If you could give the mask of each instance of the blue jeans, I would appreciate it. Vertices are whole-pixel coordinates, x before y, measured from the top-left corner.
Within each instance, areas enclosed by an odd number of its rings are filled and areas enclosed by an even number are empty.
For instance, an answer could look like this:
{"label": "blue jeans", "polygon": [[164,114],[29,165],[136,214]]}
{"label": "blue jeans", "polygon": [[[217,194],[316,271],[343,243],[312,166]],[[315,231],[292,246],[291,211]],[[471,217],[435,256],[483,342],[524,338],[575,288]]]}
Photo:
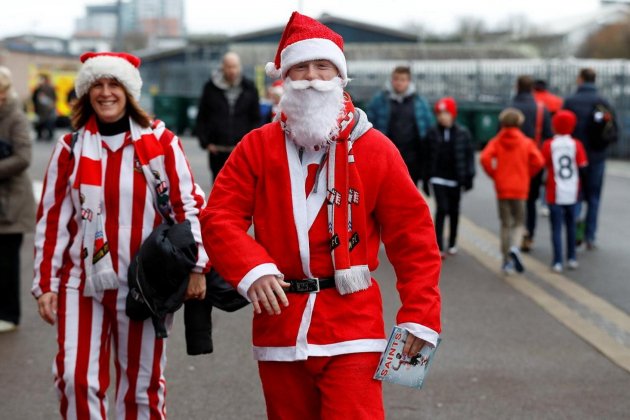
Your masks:
{"label": "blue jeans", "polygon": [[553,257],[553,264],[563,263],[562,250],[562,228],[563,222],[566,227],[567,251],[567,260],[576,260],[576,246],[575,242],[576,230],[576,205],[563,205],[549,204],[549,217],[552,235]]}
{"label": "blue jeans", "polygon": [[[585,240],[590,243],[594,243],[596,238],[597,222],[601,195],[603,186],[605,167],[605,160],[599,162],[589,163],[586,170],[587,175],[585,185],[583,185],[583,192],[584,200],[587,205],[587,210],[585,222]],[[581,211],[581,202],[577,203],[576,214],[579,215]]]}

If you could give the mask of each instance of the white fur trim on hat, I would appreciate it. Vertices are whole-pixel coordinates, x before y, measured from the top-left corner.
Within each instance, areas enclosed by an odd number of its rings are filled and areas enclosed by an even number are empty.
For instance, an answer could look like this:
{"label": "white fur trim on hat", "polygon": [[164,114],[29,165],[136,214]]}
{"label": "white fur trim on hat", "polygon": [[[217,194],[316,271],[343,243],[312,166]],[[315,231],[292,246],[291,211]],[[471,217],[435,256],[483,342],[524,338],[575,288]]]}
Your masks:
{"label": "white fur trim on hat", "polygon": [[123,58],[114,56],[97,56],[89,59],[83,64],[75,80],[75,90],[79,98],[88,92],[92,84],[97,80],[104,77],[109,78],[114,78],[120,82],[126,89],[132,97],[139,101],[141,92],[142,82],[138,68],[134,67],[130,62]]}
{"label": "white fur trim on hat", "polygon": [[280,69],[277,69],[274,62],[267,62],[265,66],[265,71],[268,77],[277,79],[281,77],[281,74]]}
{"label": "white fur trim on hat", "polygon": [[340,76],[344,83],[348,82],[346,60],[343,51],[333,41],[323,38],[309,38],[294,43],[287,46],[281,53],[281,72],[283,79],[287,73],[294,65],[304,62],[314,60],[329,60],[336,66],[339,71]]}

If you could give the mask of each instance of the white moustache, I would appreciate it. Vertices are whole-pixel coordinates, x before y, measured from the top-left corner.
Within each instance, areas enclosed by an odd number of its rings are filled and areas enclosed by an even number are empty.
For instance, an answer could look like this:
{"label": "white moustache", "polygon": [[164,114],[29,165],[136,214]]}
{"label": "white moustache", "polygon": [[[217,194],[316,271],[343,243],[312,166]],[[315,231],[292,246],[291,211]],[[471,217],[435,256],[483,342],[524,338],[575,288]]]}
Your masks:
{"label": "white moustache", "polygon": [[336,77],[328,81],[316,79],[314,80],[298,80],[294,81],[288,78],[284,82],[289,89],[296,90],[305,90],[311,88],[318,91],[322,92],[326,92],[331,91],[340,86],[342,86],[342,80],[340,77]]}

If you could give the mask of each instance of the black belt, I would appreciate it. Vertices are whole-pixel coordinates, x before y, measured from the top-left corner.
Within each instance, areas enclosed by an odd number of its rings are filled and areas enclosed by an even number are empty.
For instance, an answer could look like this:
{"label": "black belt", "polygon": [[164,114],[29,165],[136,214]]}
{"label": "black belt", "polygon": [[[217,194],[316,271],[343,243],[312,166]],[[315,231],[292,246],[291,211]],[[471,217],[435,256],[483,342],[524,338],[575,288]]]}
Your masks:
{"label": "black belt", "polygon": [[331,288],[335,288],[335,280],[332,276],[328,278],[310,278],[299,280],[283,280],[291,285],[288,289],[285,289],[285,291],[291,293],[305,293],[318,292],[323,289]]}

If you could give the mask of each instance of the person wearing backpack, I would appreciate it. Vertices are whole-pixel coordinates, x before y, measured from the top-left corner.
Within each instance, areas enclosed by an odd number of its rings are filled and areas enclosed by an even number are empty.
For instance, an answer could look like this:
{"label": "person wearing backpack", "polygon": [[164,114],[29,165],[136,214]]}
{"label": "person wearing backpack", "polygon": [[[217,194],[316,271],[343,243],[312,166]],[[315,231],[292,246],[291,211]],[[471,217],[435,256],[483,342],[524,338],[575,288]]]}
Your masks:
{"label": "person wearing backpack", "polygon": [[[609,145],[617,140],[618,134],[618,128],[613,109],[607,100],[600,95],[595,85],[596,73],[592,68],[582,68],[577,78],[577,91],[565,100],[564,109],[572,111],[577,116],[577,123],[572,136],[581,141],[586,151],[589,164],[585,173],[586,177],[583,187],[583,200],[587,205],[584,237],[587,249],[594,249],[595,247],[598,213],[604,178],[606,150]],[[575,212],[578,216],[581,212],[581,206],[579,202]]]}

